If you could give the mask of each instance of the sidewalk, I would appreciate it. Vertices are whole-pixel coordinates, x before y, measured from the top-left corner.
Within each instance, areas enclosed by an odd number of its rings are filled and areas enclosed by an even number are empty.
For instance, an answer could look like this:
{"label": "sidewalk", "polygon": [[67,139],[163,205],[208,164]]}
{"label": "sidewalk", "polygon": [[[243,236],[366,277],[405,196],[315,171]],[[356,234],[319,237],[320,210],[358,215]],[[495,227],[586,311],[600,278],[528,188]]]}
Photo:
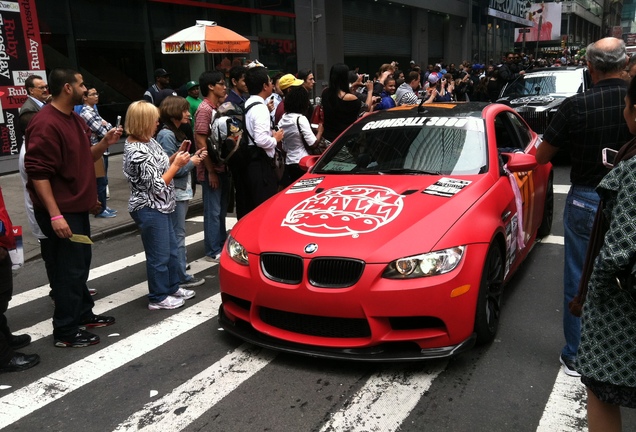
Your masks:
{"label": "sidewalk", "polygon": [[[90,215],[91,231],[91,238],[95,241],[135,229],[135,225],[127,210],[129,194],[129,188],[122,171],[122,154],[109,156],[109,164],[108,173],[110,198],[107,202],[109,207],[118,211],[117,218],[96,218]],[[13,225],[23,227],[23,238],[24,256],[25,262],[40,257],[40,249],[38,241],[32,234],[29,226],[25,207],[22,183],[19,173],[6,175],[0,176],[0,185],[7,209],[11,218]],[[196,192],[195,198],[190,202],[189,213],[202,209],[201,192],[200,187]]]}

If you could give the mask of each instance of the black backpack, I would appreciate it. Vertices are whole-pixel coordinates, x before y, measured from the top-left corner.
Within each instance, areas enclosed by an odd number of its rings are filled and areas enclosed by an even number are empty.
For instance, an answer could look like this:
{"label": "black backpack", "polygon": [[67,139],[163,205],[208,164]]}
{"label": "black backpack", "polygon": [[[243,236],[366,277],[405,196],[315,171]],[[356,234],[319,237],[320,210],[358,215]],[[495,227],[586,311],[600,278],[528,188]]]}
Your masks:
{"label": "black backpack", "polygon": [[245,164],[249,162],[249,156],[247,147],[251,138],[244,126],[244,116],[251,108],[261,102],[256,102],[245,107],[243,103],[239,105],[230,102],[226,102],[219,106],[213,119],[210,126],[210,134],[207,141],[208,153],[209,156],[215,164],[226,164],[231,168],[240,164]]}

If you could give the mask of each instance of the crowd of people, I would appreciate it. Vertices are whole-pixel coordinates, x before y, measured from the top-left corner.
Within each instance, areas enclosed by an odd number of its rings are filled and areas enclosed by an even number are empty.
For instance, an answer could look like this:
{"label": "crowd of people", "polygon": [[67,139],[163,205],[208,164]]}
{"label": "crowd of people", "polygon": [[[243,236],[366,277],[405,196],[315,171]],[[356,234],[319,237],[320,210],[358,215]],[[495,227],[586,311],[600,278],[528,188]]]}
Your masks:
{"label": "crowd of people", "polygon": [[[558,67],[583,61],[564,58],[545,64],[518,53],[507,53],[500,64],[430,64],[423,70],[413,60],[405,71],[395,62],[383,64],[372,78],[341,63],[331,66],[327,85],[313,101],[315,78],[311,69],[271,77],[267,69],[256,61],[245,66],[235,65],[225,74],[219,70],[207,71],[185,85],[183,96],[170,88],[170,74],[164,69],[155,70],[155,83],[127,111],[123,127],[102,120],[97,107],[99,91],[71,69],[53,69],[46,81],[34,74],[25,81],[28,97],[20,112],[20,124],[25,133],[20,160],[30,227],[39,240],[54,303],[53,332],[55,347],[82,347],[99,343],[99,336],[84,329],[112,325],[116,318],[93,314],[92,293],[86,284],[91,262],[91,246],[81,238],[90,238],[90,216],[116,218],[116,211],[107,207],[107,150],[125,133],[123,169],[131,191],[127,210],[140,231],[146,255],[149,310],[178,308],[197,294],[191,289],[206,282],[186,272],[185,217],[197,183],[203,194],[205,260],[218,263],[227,234],[225,220],[231,205],[239,219],[304,174],[299,162],[307,155],[318,154],[362,114],[402,105],[454,101],[497,101],[502,85],[537,67]],[[636,262],[636,165],[636,80],[636,59],[628,59],[623,41],[607,37],[588,47],[585,60],[594,84],[593,89],[565,100],[552,120],[537,151],[537,162],[546,164],[561,148],[571,153],[571,183],[564,214],[565,246],[563,327],[566,343],[559,358],[566,375],[581,376],[588,389],[589,430],[620,430],[620,406],[636,407],[636,344],[626,343],[636,332],[636,288],[622,286],[615,276]],[[13,289],[7,250],[14,247],[10,219],[0,195],[0,372],[24,370],[37,364],[40,357],[13,351],[29,345],[29,335],[12,335],[4,316]],[[213,123],[229,102],[242,113],[243,147],[229,164],[213,147]],[[620,151],[612,171],[604,167],[599,154],[605,146]],[[586,294],[581,320],[570,312],[569,304],[582,292]],[[284,153],[285,171],[280,176],[274,162],[278,152]]]}

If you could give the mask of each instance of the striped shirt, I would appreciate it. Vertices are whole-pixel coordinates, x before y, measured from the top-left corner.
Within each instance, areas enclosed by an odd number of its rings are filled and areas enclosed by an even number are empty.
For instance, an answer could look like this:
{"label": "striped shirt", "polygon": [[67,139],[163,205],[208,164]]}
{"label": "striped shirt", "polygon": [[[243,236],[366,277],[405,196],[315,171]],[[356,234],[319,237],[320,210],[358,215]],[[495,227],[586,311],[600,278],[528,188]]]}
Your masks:
{"label": "striped shirt", "polygon": [[126,142],[124,148],[123,171],[128,181],[131,193],[128,205],[128,211],[133,212],[148,207],[167,214],[173,212],[175,207],[175,196],[173,180],[167,186],[162,177],[170,166],[169,159],[159,143],[152,138],[149,142]]}

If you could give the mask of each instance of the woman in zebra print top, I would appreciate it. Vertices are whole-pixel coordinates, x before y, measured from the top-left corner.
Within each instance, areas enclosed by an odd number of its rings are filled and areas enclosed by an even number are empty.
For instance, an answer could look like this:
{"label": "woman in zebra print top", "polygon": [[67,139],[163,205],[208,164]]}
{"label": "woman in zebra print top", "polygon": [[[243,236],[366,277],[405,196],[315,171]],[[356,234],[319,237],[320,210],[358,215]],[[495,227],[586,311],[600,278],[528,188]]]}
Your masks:
{"label": "woman in zebra print top", "polygon": [[185,299],[194,297],[195,292],[179,287],[178,259],[176,238],[170,215],[175,209],[175,196],[173,179],[178,170],[190,161],[189,153],[181,149],[169,158],[163,150],[160,144],[152,138],[156,130],[160,111],[153,105],[144,101],[138,101],[130,105],[126,114],[125,129],[128,136],[124,148],[123,171],[128,181],[131,193],[128,205],[128,211],[140,230],[146,256],[146,263],[149,293],[149,309],[174,309],[183,305]]}

